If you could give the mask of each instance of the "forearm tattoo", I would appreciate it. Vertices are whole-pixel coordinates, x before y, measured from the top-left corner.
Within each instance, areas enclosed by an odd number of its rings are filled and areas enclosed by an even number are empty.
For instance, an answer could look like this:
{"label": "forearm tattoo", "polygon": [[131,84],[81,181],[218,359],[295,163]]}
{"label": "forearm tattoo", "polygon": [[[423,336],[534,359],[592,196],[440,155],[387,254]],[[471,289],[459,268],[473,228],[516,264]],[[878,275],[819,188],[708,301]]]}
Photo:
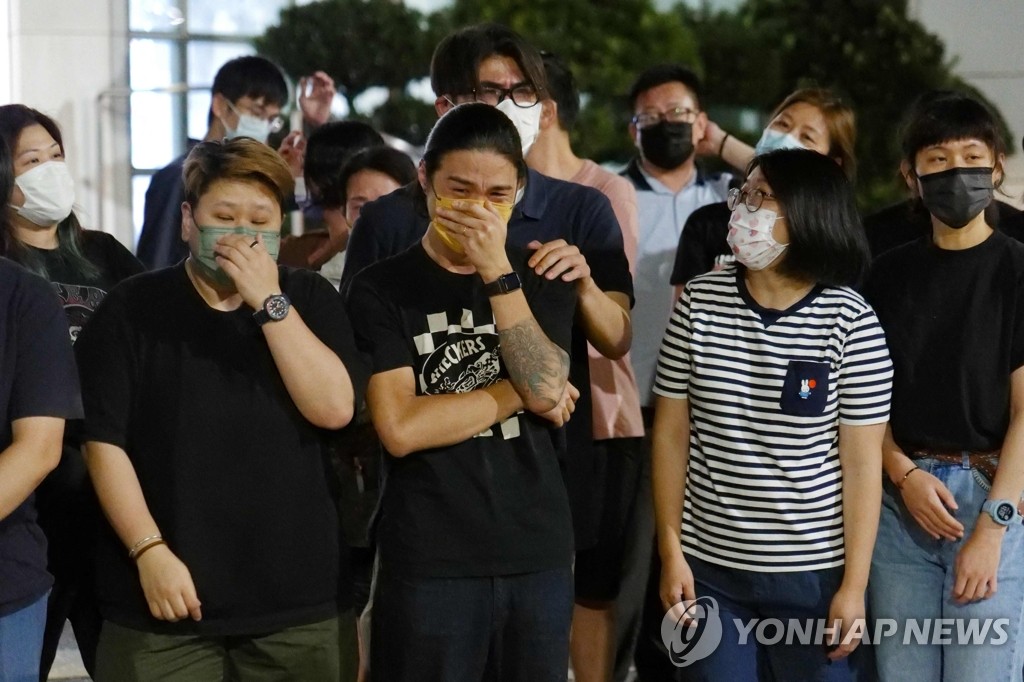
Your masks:
{"label": "forearm tattoo", "polygon": [[520,322],[507,329],[499,331],[501,355],[513,384],[527,402],[530,398],[550,402],[549,409],[554,407],[561,398],[568,374],[569,360],[568,354],[547,338],[536,321],[531,319]]}

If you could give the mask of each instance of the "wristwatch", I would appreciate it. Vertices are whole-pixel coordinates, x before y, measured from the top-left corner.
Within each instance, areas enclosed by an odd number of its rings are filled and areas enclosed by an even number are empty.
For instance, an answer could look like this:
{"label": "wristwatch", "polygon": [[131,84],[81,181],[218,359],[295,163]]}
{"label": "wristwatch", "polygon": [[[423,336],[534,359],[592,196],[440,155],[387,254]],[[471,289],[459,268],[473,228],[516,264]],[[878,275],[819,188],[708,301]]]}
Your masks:
{"label": "wristwatch", "polygon": [[515,271],[499,276],[495,281],[484,284],[484,292],[489,297],[506,294],[519,289],[523,286],[518,274]]}
{"label": "wristwatch", "polygon": [[981,512],[989,514],[993,521],[1002,526],[1007,526],[1017,518],[1017,511],[1016,506],[1010,500],[987,500],[982,504]]}
{"label": "wristwatch", "polygon": [[270,296],[264,301],[261,309],[253,313],[253,318],[260,327],[269,322],[283,320],[287,315],[291,306],[291,300],[284,294],[275,294]]}

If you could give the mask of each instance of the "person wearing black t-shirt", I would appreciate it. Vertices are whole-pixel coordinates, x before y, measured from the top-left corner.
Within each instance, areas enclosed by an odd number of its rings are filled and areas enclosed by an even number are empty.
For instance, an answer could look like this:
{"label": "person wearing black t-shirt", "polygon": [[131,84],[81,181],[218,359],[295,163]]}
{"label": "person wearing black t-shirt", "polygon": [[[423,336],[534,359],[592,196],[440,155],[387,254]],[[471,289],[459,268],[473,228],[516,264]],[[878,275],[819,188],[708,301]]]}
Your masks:
{"label": "person wearing black t-shirt", "polygon": [[97,656],[96,680],[266,679],[268,672],[292,679],[327,680],[339,677],[339,529],[323,462],[324,429],[340,429],[349,422],[360,399],[361,367],[343,302],[327,281],[314,273],[276,265],[284,203],[293,190],[289,167],[273,150],[251,139],[197,144],[184,165],[186,201],[182,206],[182,236],[191,254],[182,264],[128,279],[109,293],[77,340],[86,416],[84,439],[87,465],[109,524],[97,550],[97,592],[104,621]]}
{"label": "person wearing black t-shirt", "polygon": [[[75,187],[67,172],[62,135],[55,120],[22,104],[0,105],[0,135],[14,151],[12,168],[17,186],[8,211],[9,227],[0,240],[0,253],[50,281],[65,311],[72,343],[103,297],[119,281],[144,270],[142,264],[110,234],[82,229],[72,209]],[[35,492],[40,525],[48,539],[49,569],[55,580],[48,602],[47,624],[40,669],[40,679],[47,679],[66,620],[71,621],[84,665],[89,674],[94,670],[95,651],[102,621],[95,603],[92,564],[93,544],[99,512],[80,451],[80,421],[67,423],[61,462]]]}
{"label": "person wearing black t-shirt", "polygon": [[[1003,148],[996,118],[980,103],[960,93],[940,91],[924,95],[912,108],[904,134],[902,173],[931,216],[931,232],[875,259],[865,294],[877,311],[890,347],[895,370],[891,419],[883,447],[885,491],[869,586],[872,617],[895,621],[899,631],[874,643],[881,679],[1001,681],[1020,678],[1024,659],[1021,622],[1024,615],[1024,528],[1017,510],[1024,490],[1024,246],[992,228],[985,211],[1003,174]],[[965,639],[954,635],[948,645],[910,643],[908,621],[936,623],[938,618],[955,618],[959,622],[1002,622],[1003,630]]]}
{"label": "person wearing black t-shirt", "polygon": [[572,522],[550,429],[569,420],[579,393],[568,382],[570,332],[575,300],[571,284],[534,274],[526,251],[506,244],[508,218],[526,173],[518,133],[505,115],[485,104],[464,104],[443,115],[428,139],[419,177],[433,222],[422,240],[400,254],[369,267],[353,280],[349,305],[360,346],[373,357],[373,372],[367,391],[368,407],[387,454],[377,534],[380,567],[375,587],[370,662],[372,679],[421,681],[459,679],[564,680],[567,673],[569,631],[572,612]]}
{"label": "person wearing black t-shirt", "polygon": [[[4,258],[0,258],[0,414],[5,415],[0,425],[0,678],[7,680],[38,680],[47,610],[47,597],[53,581],[47,570],[47,541],[38,525],[33,491],[59,461],[65,420],[82,417],[77,375],[63,314],[45,281]],[[4,137],[0,134],[0,201],[9,206],[15,184],[10,152]],[[9,231],[9,211],[0,211],[0,235]]]}

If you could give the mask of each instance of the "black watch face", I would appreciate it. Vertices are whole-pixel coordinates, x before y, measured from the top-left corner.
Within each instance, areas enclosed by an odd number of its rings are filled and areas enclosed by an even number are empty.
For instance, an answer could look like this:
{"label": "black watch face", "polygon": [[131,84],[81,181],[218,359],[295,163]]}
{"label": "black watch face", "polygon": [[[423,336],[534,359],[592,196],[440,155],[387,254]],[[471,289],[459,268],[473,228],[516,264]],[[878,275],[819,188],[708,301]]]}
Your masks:
{"label": "black watch face", "polygon": [[995,510],[996,517],[1000,520],[1007,523],[1013,519],[1015,510],[1012,504],[1006,503],[1002,503],[997,506]]}
{"label": "black watch face", "polygon": [[265,309],[269,317],[273,320],[282,320],[286,315],[289,308],[289,302],[284,296],[276,296],[271,298],[267,301]]}

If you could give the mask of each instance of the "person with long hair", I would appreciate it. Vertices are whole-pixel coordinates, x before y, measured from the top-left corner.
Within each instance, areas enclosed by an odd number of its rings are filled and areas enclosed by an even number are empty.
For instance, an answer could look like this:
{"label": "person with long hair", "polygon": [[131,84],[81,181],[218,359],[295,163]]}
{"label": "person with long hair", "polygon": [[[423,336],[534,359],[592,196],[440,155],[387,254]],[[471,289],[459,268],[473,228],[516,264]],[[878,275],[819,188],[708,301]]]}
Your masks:
{"label": "person with long hair", "polygon": [[[938,91],[926,94],[910,109],[902,136],[902,172],[908,186],[930,215],[931,232],[876,258],[865,292],[878,314],[890,345],[895,371],[891,422],[884,441],[885,492],[869,588],[873,618],[894,620],[899,627],[897,636],[882,639],[876,647],[880,676],[887,680],[1020,680],[1024,657],[1021,620],[1024,615],[1024,528],[1017,510],[1024,487],[1024,245],[992,227],[987,210],[1004,175],[1004,147],[996,118],[982,103],[960,92]],[[971,642],[921,643],[905,637],[910,621],[936,623],[938,619],[1005,620],[1002,633],[990,632]]]}
{"label": "person with long hair", "polygon": [[[4,258],[0,258],[0,414],[5,415],[0,424],[0,678],[14,682],[38,681],[47,609],[47,598],[53,579],[47,571],[47,541],[37,523],[33,491],[60,460],[65,420],[82,417],[77,375],[64,314],[46,281]],[[15,182],[10,150],[4,138],[0,136],[0,200],[9,205]],[[8,232],[9,212],[0,210],[0,231]]]}
{"label": "person with long hair", "polygon": [[[8,222],[0,237],[0,253],[50,281],[56,295],[65,310],[70,338],[74,341],[108,291],[125,278],[143,272],[144,267],[113,235],[83,228],[73,208],[75,188],[66,160],[64,140],[57,122],[45,114],[22,104],[0,105],[0,135],[14,151],[11,168],[15,177],[15,189],[6,210]],[[92,554],[98,510],[81,455],[79,435],[80,423],[74,420],[67,425],[61,463],[36,491],[39,522],[48,539],[49,569],[56,579],[50,594],[40,676],[45,680],[54,659],[65,622],[70,619],[86,671],[92,673],[101,622],[93,590]]]}
{"label": "person with long hair", "polygon": [[[661,571],[660,596],[664,611],[698,598],[716,599],[723,628],[721,646],[687,669],[696,679],[729,680],[788,679],[846,680],[865,664],[857,633],[865,618],[865,594],[881,498],[881,441],[888,415],[892,369],[882,331],[871,307],[851,287],[866,269],[868,257],[851,187],[841,168],[828,157],[808,150],[783,148],[753,159],[743,186],[730,192],[731,219],[728,240],[738,263],[691,280],[678,301],[665,334],[657,368],[652,480]],[[756,618],[806,619],[841,624],[834,640],[766,646],[740,636],[736,623]]]}

